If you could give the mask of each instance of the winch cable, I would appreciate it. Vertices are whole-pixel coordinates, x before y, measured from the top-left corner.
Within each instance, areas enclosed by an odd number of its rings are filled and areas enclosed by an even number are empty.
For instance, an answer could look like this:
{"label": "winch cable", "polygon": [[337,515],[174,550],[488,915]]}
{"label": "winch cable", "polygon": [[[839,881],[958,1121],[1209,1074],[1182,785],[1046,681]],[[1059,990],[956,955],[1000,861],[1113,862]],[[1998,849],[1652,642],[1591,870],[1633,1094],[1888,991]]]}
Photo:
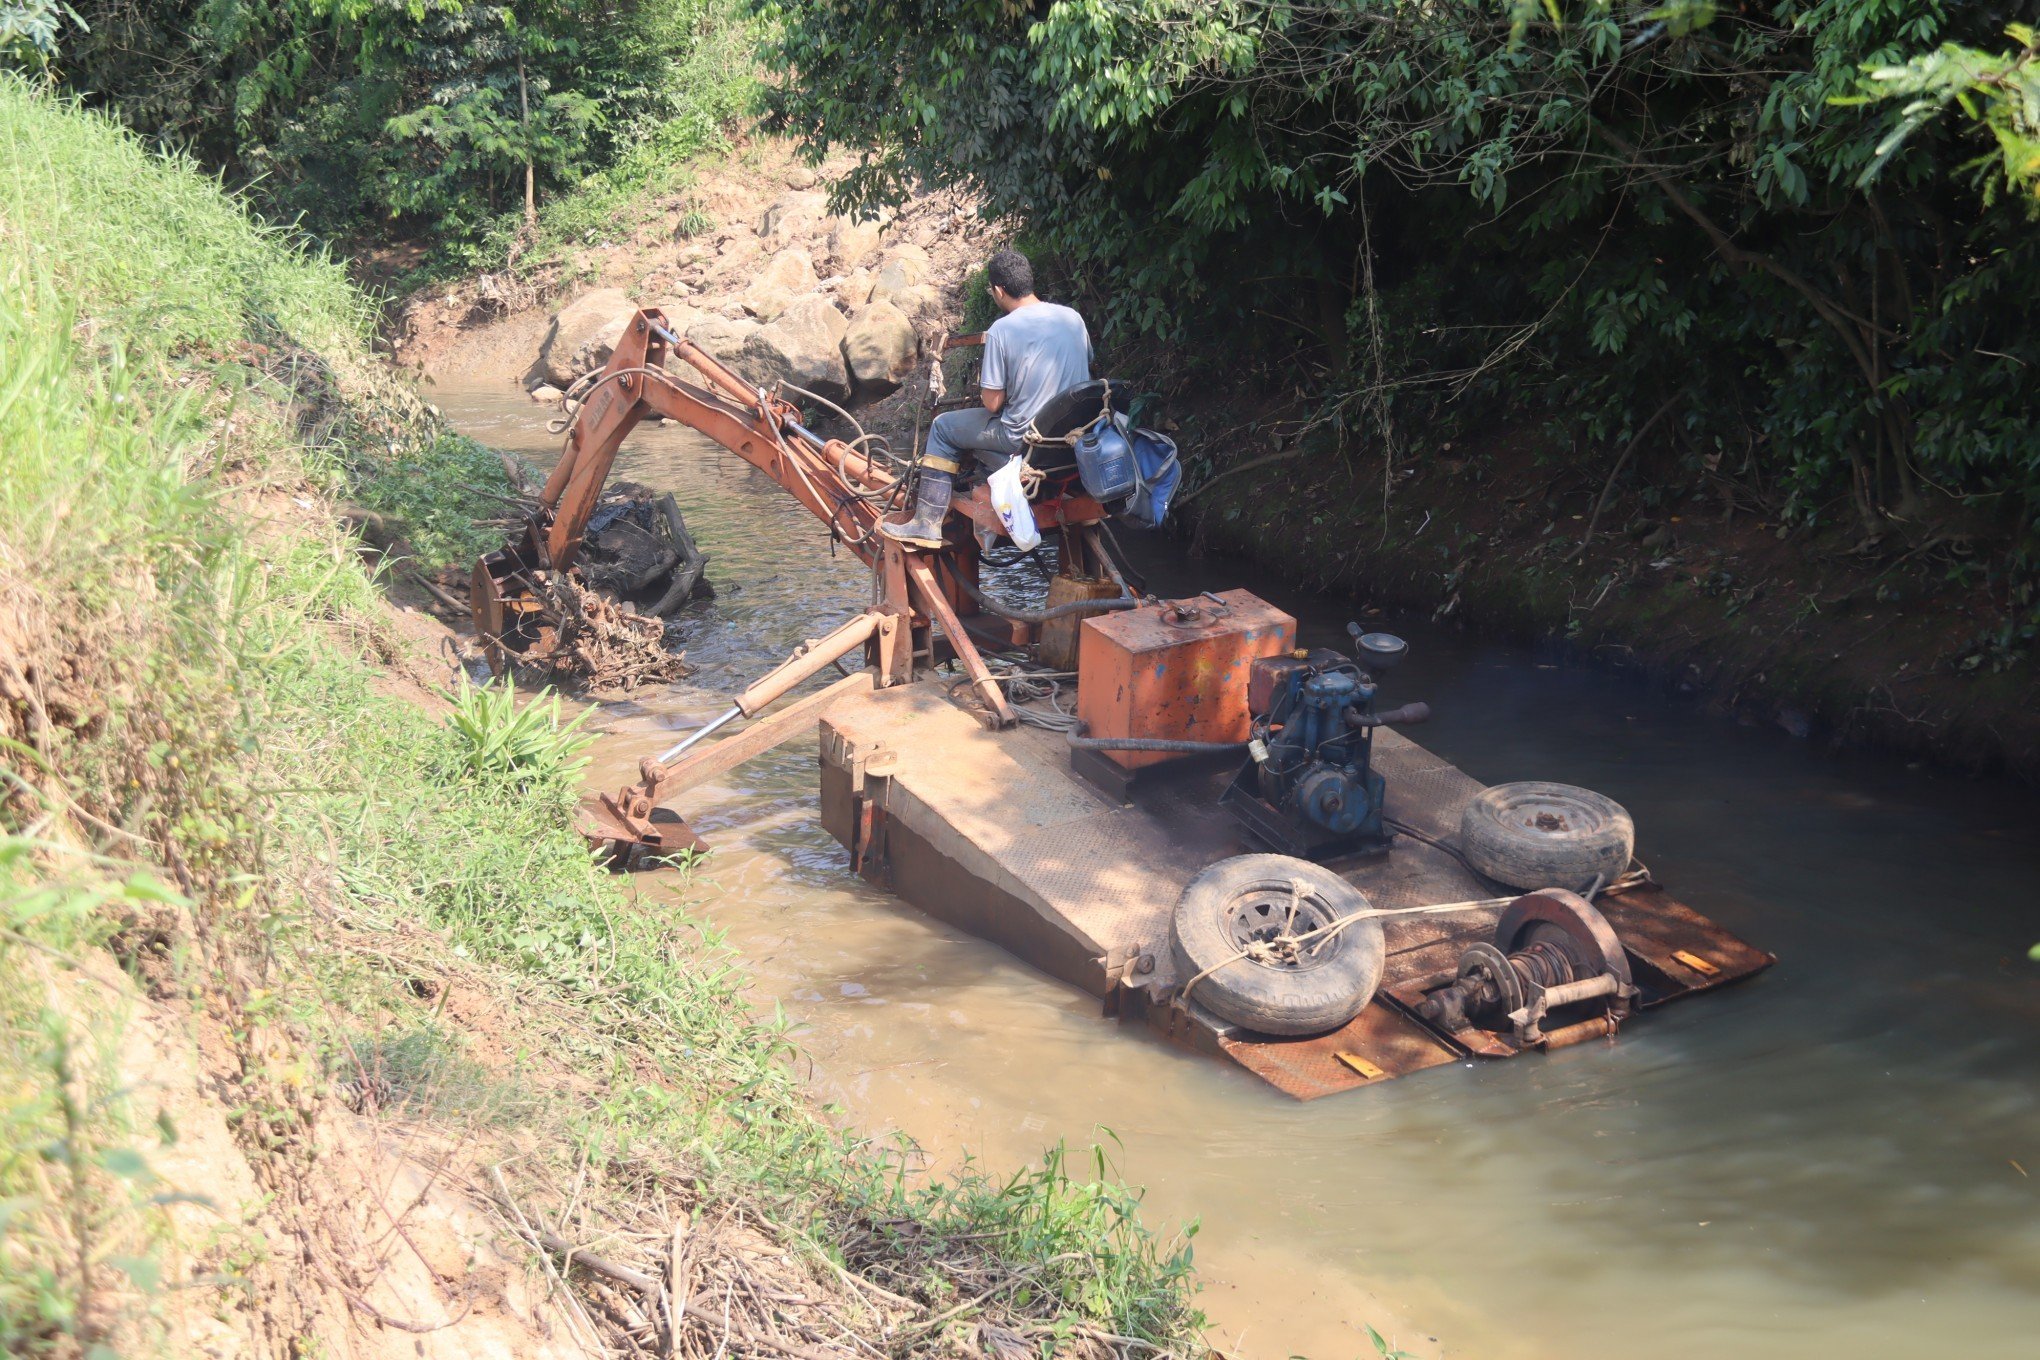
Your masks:
{"label": "winch cable", "polygon": [[[1293,957],[1308,945],[1311,953],[1352,924],[1366,919],[1452,913],[1505,907],[1517,899],[1512,896],[1394,909],[1366,908],[1344,915],[1300,935],[1289,934],[1287,921],[1283,932],[1268,940],[1251,941],[1231,955],[1212,964],[1186,981],[1176,992],[1175,1004],[1186,1005],[1195,986],[1219,970],[1244,959],[1271,962],[1280,961],[1285,953]],[[1290,923],[1304,894],[1302,884],[1292,881]]]}
{"label": "winch cable", "polygon": [[[1016,717],[1023,724],[1049,731],[1068,733],[1081,726],[1077,715],[1063,704],[1063,681],[1076,679],[1076,672],[1046,670],[1002,657],[1002,661],[1012,669],[993,673],[993,681],[1007,686],[1007,693]],[[968,682],[966,678],[951,687],[952,692]],[[1047,703],[1047,712],[1031,705]]]}

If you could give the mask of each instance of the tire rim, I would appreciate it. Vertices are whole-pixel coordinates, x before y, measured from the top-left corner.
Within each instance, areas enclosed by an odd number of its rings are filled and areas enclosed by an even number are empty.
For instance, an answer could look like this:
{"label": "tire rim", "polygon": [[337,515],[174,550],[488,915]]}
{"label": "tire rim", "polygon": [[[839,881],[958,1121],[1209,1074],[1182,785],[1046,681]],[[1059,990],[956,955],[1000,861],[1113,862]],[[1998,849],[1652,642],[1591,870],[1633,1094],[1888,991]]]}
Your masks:
{"label": "tire rim", "polygon": [[1246,951],[1246,962],[1285,972],[1302,972],[1325,964],[1336,954],[1337,935],[1327,936],[1301,947],[1280,943],[1284,936],[1294,939],[1330,926],[1338,918],[1324,902],[1309,892],[1298,894],[1287,881],[1273,881],[1244,888],[1226,904],[1224,925],[1227,938],[1236,950]]}

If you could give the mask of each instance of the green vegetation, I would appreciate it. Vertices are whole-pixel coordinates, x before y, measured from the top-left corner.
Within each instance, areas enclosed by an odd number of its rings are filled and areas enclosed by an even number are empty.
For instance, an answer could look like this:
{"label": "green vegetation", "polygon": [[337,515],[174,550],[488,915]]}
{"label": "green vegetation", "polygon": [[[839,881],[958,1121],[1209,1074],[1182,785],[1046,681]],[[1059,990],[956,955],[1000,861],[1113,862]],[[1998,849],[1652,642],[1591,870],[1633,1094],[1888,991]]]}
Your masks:
{"label": "green vegetation", "polygon": [[[798,1250],[863,1272],[937,1323],[987,1314],[1040,1348],[1079,1334],[1195,1352],[1187,1246],[1146,1235],[1131,1191],[1069,1171],[1060,1156],[1011,1179],[914,1177],[902,1153],[838,1131],[808,1103],[789,1061],[784,1019],[753,1015],[736,962],[717,935],[668,899],[641,899],[593,863],[568,822],[579,739],[551,699],[520,706],[508,691],[464,691],[445,720],[387,692],[376,659],[403,653],[354,545],[323,517],[323,493],[369,494],[443,458],[476,471],[368,355],[364,307],[334,266],[259,225],[183,160],[157,158],[116,126],[0,78],[0,447],[0,751],[0,1333],[9,1355],[146,1353],[162,1344],[157,1292],[211,1287],[167,1275],[159,1249],[171,1207],[149,1166],[176,1133],[122,1069],[120,1016],[142,989],[233,1045],[233,1129],[267,1184],[318,1176],[319,1114],[329,1096],[477,1141],[511,1129],[518,1154],[502,1172],[524,1202],[557,1210],[569,1183],[580,1212],[627,1224],[671,1205],[740,1205]],[[211,1257],[229,1310],[263,1289],[319,1291],[300,1266],[265,1274],[259,1242]],[[472,1041],[443,1009],[452,987],[493,1006],[499,1025]],[[458,507],[406,504],[419,538],[459,543]],[[314,1197],[283,1195],[271,1211],[301,1214]],[[909,1330],[902,1354],[939,1341]]]}
{"label": "green vegetation", "polygon": [[30,0],[12,31],[0,27],[0,59],[39,70],[119,117],[157,146],[182,148],[252,191],[267,214],[332,236],[403,231],[469,241],[522,230],[526,211],[607,168],[709,146],[752,97],[749,41],[725,0],[439,0],[431,4],[392,4],[371,0],[181,0],[139,6],[119,0]]}
{"label": "green vegetation", "polygon": [[1618,488],[1647,507],[1726,486],[1766,520],[1878,563],[1905,559],[1973,589],[2013,647],[2028,646],[2040,622],[2040,426],[2029,392],[2040,357],[2033,33],[2010,24],[2023,6],[1930,0],[1776,0],[1731,8],[1703,0],[1323,0],[1069,0],[1026,6],[981,0],[840,6],[825,0],[775,0],[777,64],[799,75],[773,95],[780,122],[817,152],[840,143],[872,152],[840,189],[850,204],[894,200],[915,180],[974,188],[991,216],[1021,220],[1070,271],[1123,344],[1144,332],[1177,343],[1168,366],[1243,393],[1305,389],[1314,451],[1327,461],[1389,462],[1531,428],[1568,463],[1593,449]]}

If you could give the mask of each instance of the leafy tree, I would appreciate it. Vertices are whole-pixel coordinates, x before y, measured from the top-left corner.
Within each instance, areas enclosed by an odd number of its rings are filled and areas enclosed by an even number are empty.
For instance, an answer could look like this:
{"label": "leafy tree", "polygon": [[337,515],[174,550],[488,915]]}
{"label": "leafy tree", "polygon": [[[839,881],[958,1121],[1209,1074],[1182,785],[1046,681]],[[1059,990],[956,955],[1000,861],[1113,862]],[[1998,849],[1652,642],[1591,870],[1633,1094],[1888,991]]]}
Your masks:
{"label": "leafy tree", "polygon": [[[389,220],[456,236],[473,234],[489,219],[610,163],[676,118],[689,119],[703,142],[735,111],[748,71],[702,72],[689,62],[712,31],[734,22],[725,0],[159,0],[83,0],[88,33],[68,44],[61,69],[70,88],[113,107],[129,124],[167,144],[184,145],[254,187],[272,210],[328,231],[385,229]],[[728,88],[704,95],[704,79]]]}
{"label": "leafy tree", "polygon": [[[1885,137],[1859,182],[1866,187],[1911,134],[1954,104],[1990,131],[1998,145],[2002,162],[1993,167],[1987,157],[1972,163],[1972,168],[1992,168],[2006,184],[2040,197],[2040,36],[2031,25],[2011,24],[2005,33],[2019,48],[2011,53],[1993,53],[1949,42],[1900,66],[1876,66],[1868,69],[1863,96],[1858,100],[1837,99],[1837,103],[1908,98],[1899,124]],[[1995,187],[1986,176],[1986,192]]]}
{"label": "leafy tree", "polygon": [[0,0],[0,63],[27,70],[41,70],[56,55],[67,21],[74,26],[83,26],[81,17],[62,0]]}
{"label": "leafy tree", "polygon": [[[2029,395],[2039,356],[2033,198],[1992,192],[1978,167],[1973,129],[1931,114],[1950,101],[1988,109],[2007,175],[2022,175],[2032,138],[2031,56],[2000,50],[2014,4],[1921,0],[1021,0],[758,0],[777,22],[775,62],[795,74],[774,96],[775,116],[815,153],[842,143],[865,154],[838,192],[845,205],[877,205],[919,180],[967,186],[1059,257],[1122,337],[1147,331],[1179,343],[1178,354],[1270,355],[1322,394],[1326,422],[1368,439],[1388,420],[1451,437],[1455,426],[1542,412],[1561,444],[1614,447],[1659,418],[1658,451],[1637,476],[1698,486],[1735,482],[1790,522],[1843,527],[1864,549],[1962,552],[1981,546],[2001,586],[2030,610],[2040,558],[2040,427]],[[1866,82],[1929,104],[1865,100]]]}

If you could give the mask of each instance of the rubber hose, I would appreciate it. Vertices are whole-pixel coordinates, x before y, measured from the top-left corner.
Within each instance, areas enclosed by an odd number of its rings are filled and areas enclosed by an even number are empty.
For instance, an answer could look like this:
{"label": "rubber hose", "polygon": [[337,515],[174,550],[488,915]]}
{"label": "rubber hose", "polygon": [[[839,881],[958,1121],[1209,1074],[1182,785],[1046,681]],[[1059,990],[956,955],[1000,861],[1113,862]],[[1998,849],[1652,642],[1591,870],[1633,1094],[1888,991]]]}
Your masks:
{"label": "rubber hose", "polygon": [[1135,607],[1140,601],[1129,592],[1114,598],[1072,601],[1050,609],[1026,610],[998,602],[958,572],[954,578],[966,593],[985,609],[997,616],[1014,622],[1038,624],[1073,615],[1109,612]]}
{"label": "rubber hose", "polygon": [[1399,708],[1372,715],[1364,715],[1349,711],[1346,721],[1349,728],[1356,729],[1394,725],[1421,724],[1430,718],[1430,710],[1427,704],[1422,702],[1412,702]]}
{"label": "rubber hose", "polygon": [[1147,738],[1093,738],[1080,735],[1080,729],[1073,729],[1065,735],[1070,748],[1084,750],[1110,750],[1157,753],[1192,754],[1242,753],[1247,749],[1247,743],[1203,742],[1177,739]]}

